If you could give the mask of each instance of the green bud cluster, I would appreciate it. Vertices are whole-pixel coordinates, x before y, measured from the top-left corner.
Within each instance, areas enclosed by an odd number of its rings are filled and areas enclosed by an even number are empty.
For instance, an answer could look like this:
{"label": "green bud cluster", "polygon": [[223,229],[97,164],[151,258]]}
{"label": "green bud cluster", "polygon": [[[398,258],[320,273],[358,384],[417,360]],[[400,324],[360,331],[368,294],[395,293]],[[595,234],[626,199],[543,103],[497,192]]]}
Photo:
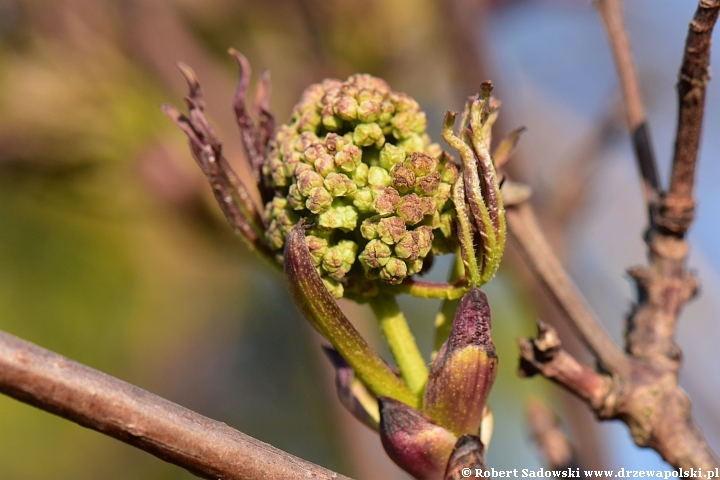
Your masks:
{"label": "green bud cluster", "polygon": [[281,252],[287,235],[300,218],[306,218],[311,226],[305,236],[319,275],[336,298],[350,293],[356,297],[373,296],[378,292],[379,281],[396,284],[421,271],[430,253],[447,253],[454,248],[454,221],[450,188],[458,176],[458,169],[450,158],[426,135],[427,119],[416,101],[405,94],[392,91],[383,80],[367,75],[353,75],[345,82],[329,79],[308,88],[294,109],[290,121],[279,127],[270,145],[271,149],[262,169],[266,182],[277,194],[265,209],[268,225],[265,238],[272,249]]}

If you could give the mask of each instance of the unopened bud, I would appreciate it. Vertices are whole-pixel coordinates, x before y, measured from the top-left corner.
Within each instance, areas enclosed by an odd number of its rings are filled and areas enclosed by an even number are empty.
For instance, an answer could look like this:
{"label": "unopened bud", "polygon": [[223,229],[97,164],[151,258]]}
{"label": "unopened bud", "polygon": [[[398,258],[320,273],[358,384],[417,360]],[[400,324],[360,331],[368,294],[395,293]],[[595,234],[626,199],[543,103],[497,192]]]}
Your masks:
{"label": "unopened bud", "polygon": [[400,467],[418,480],[442,480],[448,460],[451,454],[457,439],[455,435],[436,423],[430,418],[421,412],[398,401],[385,397],[379,397],[380,409],[380,434],[383,447],[390,458]]}
{"label": "unopened bud", "polygon": [[486,296],[480,289],[472,287],[463,297],[457,310],[449,338],[432,364],[425,392],[424,403],[424,410],[437,421],[458,436],[468,433],[477,435],[481,423],[483,409],[497,372],[497,357],[491,337],[491,326],[490,311]]}

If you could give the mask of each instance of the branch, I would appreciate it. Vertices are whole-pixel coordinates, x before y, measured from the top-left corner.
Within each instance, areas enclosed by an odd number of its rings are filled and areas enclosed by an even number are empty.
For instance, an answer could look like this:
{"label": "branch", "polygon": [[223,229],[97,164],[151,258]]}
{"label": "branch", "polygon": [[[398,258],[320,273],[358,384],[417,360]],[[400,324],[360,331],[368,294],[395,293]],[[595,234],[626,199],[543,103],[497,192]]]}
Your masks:
{"label": "branch", "polygon": [[626,117],[643,183],[643,191],[646,207],[649,211],[650,206],[656,203],[659,197],[660,189],[658,171],[647,124],[636,70],[631,50],[629,38],[625,25],[621,0],[598,0],[597,6],[610,41],[613,55],[620,79],[625,102]]}
{"label": "branch", "polygon": [[[700,429],[693,420],[690,401],[686,394],[677,384],[682,352],[674,342],[675,323],[682,308],[696,293],[697,281],[685,267],[689,246],[683,236],[692,222],[694,204],[692,196],[694,172],[701,130],[711,31],[720,11],[720,0],[701,0],[689,31],[679,85],[680,107],[675,159],[669,193],[651,207],[650,223],[646,237],[651,265],[631,268],[629,272],[638,289],[638,300],[627,320],[626,346],[628,371],[614,375],[607,395],[598,400],[590,395],[583,380],[592,377],[577,366],[551,341],[553,336],[541,327],[539,340],[521,340],[522,369],[529,373],[540,373],[586,400],[601,419],[620,419],[627,424],[637,445],[654,449],[674,468],[699,468],[708,471],[720,468],[720,462],[707,444]],[[628,74],[629,51],[623,28],[619,2],[615,0],[602,0],[599,7],[607,24],[622,76]],[[638,95],[626,95],[631,131],[634,117],[638,121]],[[532,251],[530,257],[542,260],[533,266],[540,271],[545,261],[541,251]],[[630,81],[623,79],[623,84],[635,85],[632,74]],[[528,242],[527,250],[534,246]]]}
{"label": "branch", "polygon": [[0,391],[16,399],[110,436],[183,468],[200,477],[208,479],[245,480],[259,478],[271,480],[284,480],[288,478],[349,480],[348,478],[291,455],[244,434],[220,422],[214,421],[136,387],[8,334],[0,331]]}
{"label": "branch", "polygon": [[581,364],[561,347],[561,343],[556,331],[549,325],[538,320],[538,339],[530,339],[522,338],[518,340],[521,358],[519,372],[522,377],[529,377],[539,374],[557,383],[584,400],[594,408],[599,408],[604,404],[609,394],[611,385],[610,377],[600,374]]}
{"label": "branch", "polygon": [[620,374],[627,372],[629,365],[626,357],[596,319],[577,290],[539,228],[534,214],[530,206],[524,202],[507,209],[506,216],[510,232],[532,269],[565,314],[583,342],[610,373]]}
{"label": "branch", "polygon": [[709,64],[712,32],[720,10],[720,0],[701,0],[689,27],[684,56],[677,85],[679,104],[678,121],[672,171],[669,192],[663,202],[660,218],[661,226],[680,236],[684,234],[692,221],[694,208],[693,191],[695,172],[704,112],[706,86],[710,77],[708,68]]}
{"label": "branch", "polygon": [[579,464],[572,445],[560,428],[560,420],[543,401],[535,397],[531,397],[526,403],[526,420],[532,436],[542,452],[549,470],[562,470],[578,468]]}

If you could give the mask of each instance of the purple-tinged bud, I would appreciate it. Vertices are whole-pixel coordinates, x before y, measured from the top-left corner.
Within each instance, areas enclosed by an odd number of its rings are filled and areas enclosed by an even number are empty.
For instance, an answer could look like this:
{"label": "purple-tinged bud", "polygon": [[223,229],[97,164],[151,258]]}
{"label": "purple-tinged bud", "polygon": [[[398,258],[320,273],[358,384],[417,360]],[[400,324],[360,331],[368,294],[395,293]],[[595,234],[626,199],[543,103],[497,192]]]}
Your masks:
{"label": "purple-tinged bud", "polygon": [[463,296],[455,316],[450,336],[432,364],[424,396],[424,411],[438,422],[458,436],[468,433],[477,434],[481,423],[483,409],[497,372],[497,357],[491,335],[491,325],[490,310],[485,294],[479,289],[473,287]]}
{"label": "purple-tinged bud", "polygon": [[419,480],[443,480],[448,460],[456,443],[457,437],[441,426],[435,423],[432,419],[421,412],[398,401],[385,397],[379,397],[380,409],[380,434],[383,447],[390,458],[401,468]]}

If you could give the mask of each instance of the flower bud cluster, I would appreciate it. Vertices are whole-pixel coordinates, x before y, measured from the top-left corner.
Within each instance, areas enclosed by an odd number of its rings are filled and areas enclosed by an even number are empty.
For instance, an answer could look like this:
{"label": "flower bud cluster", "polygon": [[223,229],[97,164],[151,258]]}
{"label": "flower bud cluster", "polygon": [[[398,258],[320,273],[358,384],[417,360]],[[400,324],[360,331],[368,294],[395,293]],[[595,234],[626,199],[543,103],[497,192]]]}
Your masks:
{"label": "flower bud cluster", "polygon": [[346,292],[361,296],[372,296],[378,292],[377,280],[395,284],[421,271],[430,253],[446,253],[453,248],[454,215],[450,198],[452,185],[458,177],[458,168],[437,144],[432,144],[426,132],[427,119],[415,100],[402,93],[392,91],[384,81],[369,75],[354,75],[346,81],[326,80],[307,89],[293,111],[290,122],[278,128],[263,168],[267,184],[276,190],[276,197],[266,205],[265,213],[269,223],[265,238],[273,250],[280,252],[290,231],[300,218],[306,218],[312,226],[306,233],[308,246],[319,273],[332,294],[339,298]]}

